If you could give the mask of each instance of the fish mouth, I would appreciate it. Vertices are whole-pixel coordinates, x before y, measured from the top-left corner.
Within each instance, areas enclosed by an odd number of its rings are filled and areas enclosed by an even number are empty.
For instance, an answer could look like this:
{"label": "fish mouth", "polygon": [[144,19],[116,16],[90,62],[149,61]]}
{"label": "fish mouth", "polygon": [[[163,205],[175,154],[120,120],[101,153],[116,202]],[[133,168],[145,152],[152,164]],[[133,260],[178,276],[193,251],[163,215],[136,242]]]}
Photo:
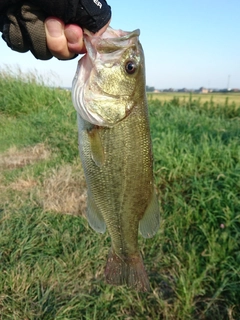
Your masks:
{"label": "fish mouth", "polygon": [[[115,30],[109,26],[107,29],[101,36],[92,34],[92,33],[85,29],[83,35],[85,44],[89,57],[92,58],[96,55],[94,51],[96,50],[99,53],[114,52],[127,47],[133,43],[134,41],[138,41],[138,38],[141,30],[137,29],[131,32],[120,30]],[[93,46],[96,49],[92,51]]]}
{"label": "fish mouth", "polygon": [[109,40],[112,42],[117,42],[117,43],[128,40],[135,37],[139,37],[140,35],[140,29],[135,29],[135,30],[130,32],[121,30],[122,29],[116,30],[114,29],[109,26],[106,30],[101,36],[97,35],[97,36],[92,33],[86,29],[83,30],[84,36],[85,37],[89,37],[93,39],[106,41]]}

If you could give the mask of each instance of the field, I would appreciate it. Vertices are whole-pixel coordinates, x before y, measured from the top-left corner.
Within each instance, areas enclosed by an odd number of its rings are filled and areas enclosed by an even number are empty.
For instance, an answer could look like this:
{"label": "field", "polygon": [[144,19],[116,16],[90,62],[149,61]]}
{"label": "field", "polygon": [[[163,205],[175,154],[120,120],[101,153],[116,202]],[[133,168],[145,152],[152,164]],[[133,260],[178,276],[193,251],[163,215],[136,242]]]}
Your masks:
{"label": "field", "polygon": [[187,97],[184,103],[173,97],[167,103],[149,96],[149,109],[153,144],[155,181],[161,209],[161,227],[153,239],[142,239],[139,235],[139,242],[153,291],[146,293],[138,293],[125,287],[114,287],[104,284],[104,268],[110,244],[109,236],[95,233],[88,225],[84,217],[86,202],[86,186],[78,154],[76,115],[71,103],[70,93],[64,90],[47,88],[32,74],[16,78],[2,71],[0,75],[0,258],[0,320],[32,320],[125,319],[129,320],[164,319],[172,320],[181,319],[240,320],[240,107],[240,103],[223,100],[220,104],[210,97],[208,103]]}
{"label": "field", "polygon": [[148,98],[152,100],[153,99],[160,100],[158,101],[165,102],[170,102],[173,100],[178,100],[180,104],[185,105],[190,99],[193,103],[201,105],[206,104],[213,104],[216,106],[221,105],[219,106],[225,105],[230,106],[228,105],[236,104],[239,108],[240,104],[240,93],[219,93],[217,92],[204,94],[194,93],[189,93],[169,92],[162,92],[158,93],[148,93]]}

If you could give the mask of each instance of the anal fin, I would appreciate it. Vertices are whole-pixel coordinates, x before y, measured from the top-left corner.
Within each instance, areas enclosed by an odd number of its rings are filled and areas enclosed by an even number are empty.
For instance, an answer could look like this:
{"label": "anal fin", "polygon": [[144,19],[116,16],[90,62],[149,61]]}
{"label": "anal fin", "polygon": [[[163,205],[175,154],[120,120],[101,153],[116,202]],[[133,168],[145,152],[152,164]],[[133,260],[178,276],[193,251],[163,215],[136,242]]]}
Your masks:
{"label": "anal fin", "polygon": [[139,228],[140,232],[144,238],[150,238],[154,236],[158,230],[159,229],[160,221],[160,214],[158,200],[156,195],[154,191],[153,191],[151,199],[147,208],[142,218],[139,223]]}

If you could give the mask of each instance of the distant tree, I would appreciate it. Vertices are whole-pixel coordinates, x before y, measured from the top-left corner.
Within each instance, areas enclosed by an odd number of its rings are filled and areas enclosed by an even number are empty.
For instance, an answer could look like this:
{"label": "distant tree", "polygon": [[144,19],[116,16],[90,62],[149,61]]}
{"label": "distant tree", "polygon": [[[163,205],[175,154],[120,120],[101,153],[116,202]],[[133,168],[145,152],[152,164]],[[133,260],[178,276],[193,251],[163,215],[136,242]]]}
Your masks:
{"label": "distant tree", "polygon": [[146,91],[149,92],[154,92],[155,91],[155,87],[146,86]]}

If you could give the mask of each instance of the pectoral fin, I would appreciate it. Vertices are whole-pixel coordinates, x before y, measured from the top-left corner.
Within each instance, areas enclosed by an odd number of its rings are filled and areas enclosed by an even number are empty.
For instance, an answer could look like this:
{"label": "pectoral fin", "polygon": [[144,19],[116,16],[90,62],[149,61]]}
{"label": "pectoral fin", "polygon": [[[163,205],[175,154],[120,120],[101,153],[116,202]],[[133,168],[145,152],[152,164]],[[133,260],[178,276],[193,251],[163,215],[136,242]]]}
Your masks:
{"label": "pectoral fin", "polygon": [[92,158],[96,165],[100,167],[104,164],[105,158],[103,146],[101,140],[98,129],[98,127],[95,128],[95,127],[90,130],[88,130],[88,134],[90,145],[91,150],[91,154]]}
{"label": "pectoral fin", "polygon": [[144,238],[151,238],[158,231],[160,222],[160,215],[158,201],[155,192],[153,192],[152,197],[146,210],[142,219],[140,220],[139,225],[140,232]]}
{"label": "pectoral fin", "polygon": [[87,207],[87,211],[86,214],[89,225],[93,228],[96,232],[103,233],[106,231],[106,225],[104,220],[96,205],[94,201],[88,193]]}

